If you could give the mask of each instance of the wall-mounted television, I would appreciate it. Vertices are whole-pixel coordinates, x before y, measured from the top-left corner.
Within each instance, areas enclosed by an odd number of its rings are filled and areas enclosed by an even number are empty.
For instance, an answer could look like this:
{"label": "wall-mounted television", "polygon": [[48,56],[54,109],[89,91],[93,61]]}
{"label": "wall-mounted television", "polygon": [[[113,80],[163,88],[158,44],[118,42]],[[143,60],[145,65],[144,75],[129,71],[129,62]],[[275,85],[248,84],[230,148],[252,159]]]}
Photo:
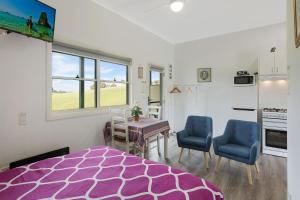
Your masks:
{"label": "wall-mounted television", "polygon": [[13,32],[19,33],[27,36],[32,37],[46,41],[53,42],[54,37],[55,19],[56,10],[53,8],[37,0],[0,0],[0,28],[8,31]]}

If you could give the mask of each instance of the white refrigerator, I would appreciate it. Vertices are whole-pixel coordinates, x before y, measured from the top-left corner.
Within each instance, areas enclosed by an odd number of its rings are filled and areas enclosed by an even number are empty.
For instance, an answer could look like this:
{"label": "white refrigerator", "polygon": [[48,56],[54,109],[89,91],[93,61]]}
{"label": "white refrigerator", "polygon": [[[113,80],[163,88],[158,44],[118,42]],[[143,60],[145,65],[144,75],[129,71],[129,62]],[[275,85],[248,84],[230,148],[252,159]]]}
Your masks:
{"label": "white refrigerator", "polygon": [[233,89],[232,96],[232,114],[231,118],[233,119],[249,121],[257,122],[258,121],[257,117],[258,115],[258,87],[257,82],[255,85],[251,86],[241,86],[243,87],[237,86],[233,86],[232,91]]}

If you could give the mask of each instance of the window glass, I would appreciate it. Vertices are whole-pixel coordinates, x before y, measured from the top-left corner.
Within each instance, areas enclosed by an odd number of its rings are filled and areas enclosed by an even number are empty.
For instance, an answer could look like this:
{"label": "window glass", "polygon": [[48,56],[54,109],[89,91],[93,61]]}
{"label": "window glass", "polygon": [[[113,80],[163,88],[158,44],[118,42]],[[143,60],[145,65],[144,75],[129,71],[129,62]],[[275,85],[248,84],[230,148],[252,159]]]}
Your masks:
{"label": "window glass", "polygon": [[160,85],[160,72],[155,71],[151,71],[151,85]]}
{"label": "window glass", "polygon": [[97,96],[95,96],[96,90],[96,82],[89,81],[85,81],[84,84],[84,107],[87,108],[91,108],[96,107],[96,101],[95,97]]}
{"label": "window glass", "polygon": [[161,80],[161,73],[157,71],[150,71],[151,74],[150,75],[151,82],[150,86],[149,103],[150,104],[160,104],[161,99],[160,94],[161,96],[161,84],[160,86]]}
{"label": "window glass", "polygon": [[53,52],[52,55],[52,76],[75,77],[80,75],[80,57],[61,53]]}
{"label": "window glass", "polygon": [[92,59],[84,58],[84,78],[93,79],[97,78],[96,77],[95,67],[96,63],[94,59]]}
{"label": "window glass", "polygon": [[101,107],[126,105],[128,102],[127,103],[128,96],[128,92],[127,71],[128,69],[126,65],[118,64],[105,61],[101,61],[100,64],[100,80],[101,78],[100,87],[100,105]]}
{"label": "window glass", "polygon": [[52,89],[52,110],[56,111],[63,110],[75,109],[79,109],[79,81],[73,80],[53,80]]}
{"label": "window glass", "polygon": [[123,82],[127,82],[127,66],[125,65],[118,64],[105,61],[101,61],[100,64],[100,69],[101,67],[100,74],[100,79],[104,81],[114,81]]}
{"label": "window glass", "polygon": [[127,103],[127,84],[121,83],[101,82],[100,89],[100,105],[101,107],[114,106],[126,105]]}

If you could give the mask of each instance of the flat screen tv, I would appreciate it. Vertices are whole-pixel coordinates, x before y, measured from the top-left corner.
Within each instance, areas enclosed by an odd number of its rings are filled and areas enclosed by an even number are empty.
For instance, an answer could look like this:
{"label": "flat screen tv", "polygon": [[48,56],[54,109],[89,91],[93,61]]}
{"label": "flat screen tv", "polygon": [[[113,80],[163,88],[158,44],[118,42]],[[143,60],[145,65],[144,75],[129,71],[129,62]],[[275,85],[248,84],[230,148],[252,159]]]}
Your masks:
{"label": "flat screen tv", "polygon": [[0,28],[5,30],[22,34],[27,36],[32,37],[46,41],[53,42],[54,37],[55,19],[56,10],[49,6],[36,0],[0,0]]}

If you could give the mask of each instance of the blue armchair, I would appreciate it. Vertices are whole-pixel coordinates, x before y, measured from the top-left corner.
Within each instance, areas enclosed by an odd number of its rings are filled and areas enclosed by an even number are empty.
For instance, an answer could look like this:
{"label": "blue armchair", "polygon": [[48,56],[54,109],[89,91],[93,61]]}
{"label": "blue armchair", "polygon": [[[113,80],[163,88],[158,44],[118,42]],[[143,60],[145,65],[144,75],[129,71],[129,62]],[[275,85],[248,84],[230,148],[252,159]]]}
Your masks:
{"label": "blue armchair", "polygon": [[219,156],[219,158],[216,167],[216,171],[218,171],[220,164],[222,156],[223,157],[243,163],[247,164],[247,172],[249,183],[252,184],[251,166],[255,165],[257,172],[259,172],[258,166],[256,162],[258,159],[260,154],[261,136],[261,127],[258,123],[254,122],[250,122],[237,120],[229,120],[226,127],[225,132],[222,136],[217,137],[213,139],[213,145],[215,154]]}
{"label": "blue armchair", "polygon": [[189,116],[186,123],[185,128],[183,131],[177,133],[177,138],[178,146],[181,147],[181,150],[179,158],[179,162],[180,162],[184,148],[196,150],[205,152],[204,153],[204,155],[206,167],[208,170],[208,162],[207,153],[209,153],[212,141],[213,123],[212,118],[208,117],[196,116]]}

